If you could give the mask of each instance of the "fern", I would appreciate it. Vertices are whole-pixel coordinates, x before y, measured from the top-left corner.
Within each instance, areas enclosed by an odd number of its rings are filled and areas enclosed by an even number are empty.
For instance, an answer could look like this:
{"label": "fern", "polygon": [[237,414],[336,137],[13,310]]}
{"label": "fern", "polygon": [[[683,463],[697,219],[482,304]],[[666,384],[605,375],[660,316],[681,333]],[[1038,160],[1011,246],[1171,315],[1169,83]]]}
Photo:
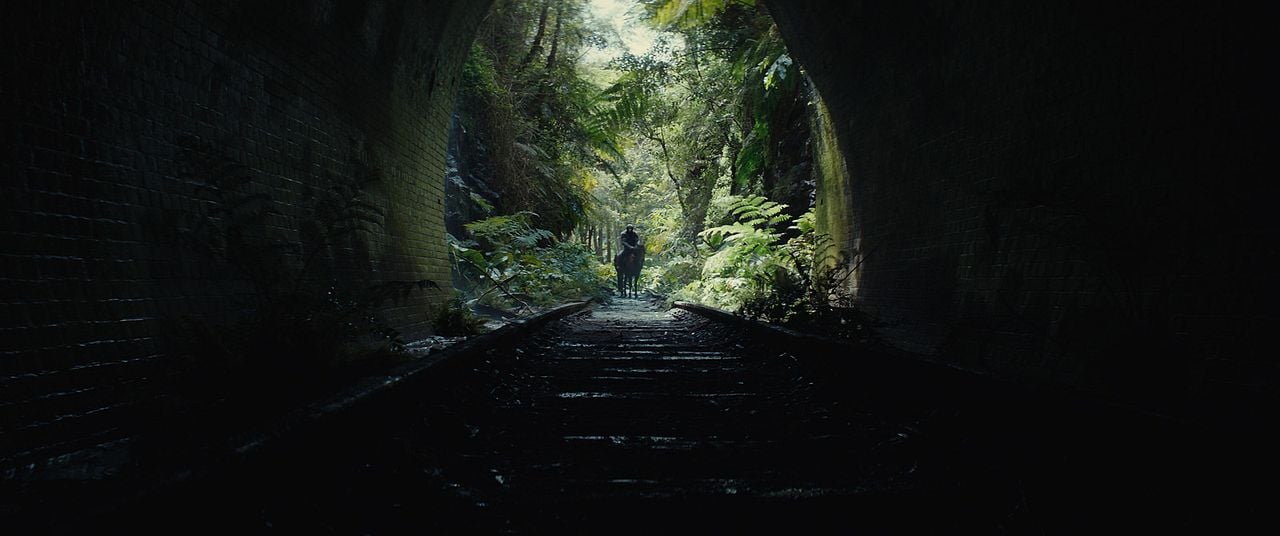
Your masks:
{"label": "fern", "polygon": [[781,233],[777,230],[778,225],[790,221],[790,216],[784,212],[788,205],[772,201],[762,196],[752,195],[733,201],[728,208],[728,214],[737,219],[734,223],[712,227],[704,230],[698,235],[712,248],[718,247],[721,243],[735,241],[749,235],[755,234],[775,240],[781,237]]}
{"label": "fern", "polygon": [[558,242],[552,232],[532,226],[531,221],[538,215],[528,212],[491,217],[465,225],[474,239],[465,240],[449,235],[450,250],[457,272],[468,281],[477,301],[498,307],[544,305],[560,300],[600,295],[603,281],[597,274],[596,263],[589,251],[582,244]]}

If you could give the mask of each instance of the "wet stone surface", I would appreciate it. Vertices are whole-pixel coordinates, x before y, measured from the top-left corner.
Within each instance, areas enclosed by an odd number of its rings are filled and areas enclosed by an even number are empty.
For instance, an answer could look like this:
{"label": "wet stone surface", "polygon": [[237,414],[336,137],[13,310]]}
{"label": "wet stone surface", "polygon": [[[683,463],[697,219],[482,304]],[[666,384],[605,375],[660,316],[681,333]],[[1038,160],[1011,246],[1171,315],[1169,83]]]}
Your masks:
{"label": "wet stone surface", "polygon": [[875,393],[878,379],[858,384],[821,378],[794,356],[806,351],[680,310],[659,311],[639,299],[618,301],[554,322],[517,346],[498,348],[441,374],[432,383],[318,436],[303,440],[240,471],[108,517],[105,525],[124,529],[197,527],[229,532],[373,534],[396,533],[472,533],[768,531],[887,531],[1016,530],[1026,514],[1026,484],[1012,475],[1006,462],[1018,447],[987,430],[960,428],[954,411],[918,393],[916,405]]}

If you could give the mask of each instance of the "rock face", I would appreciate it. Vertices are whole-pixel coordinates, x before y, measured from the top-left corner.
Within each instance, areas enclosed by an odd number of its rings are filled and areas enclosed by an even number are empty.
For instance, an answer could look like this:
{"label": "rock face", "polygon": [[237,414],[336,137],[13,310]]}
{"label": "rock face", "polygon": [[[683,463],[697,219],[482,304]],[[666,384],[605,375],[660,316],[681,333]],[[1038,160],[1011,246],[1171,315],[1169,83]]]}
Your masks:
{"label": "rock face", "polygon": [[450,128],[445,170],[445,231],[461,240],[467,236],[464,224],[488,217],[499,199],[499,195],[492,187],[493,172],[489,165],[487,145],[466,128],[460,116],[470,113],[460,104],[454,113]]}

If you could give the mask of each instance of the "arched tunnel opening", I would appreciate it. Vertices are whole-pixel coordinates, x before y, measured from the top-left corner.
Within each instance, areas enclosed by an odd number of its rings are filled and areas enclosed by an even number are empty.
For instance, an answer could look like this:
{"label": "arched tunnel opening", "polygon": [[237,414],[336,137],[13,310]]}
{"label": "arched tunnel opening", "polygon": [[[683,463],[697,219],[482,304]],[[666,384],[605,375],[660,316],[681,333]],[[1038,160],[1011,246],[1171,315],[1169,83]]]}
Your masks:
{"label": "arched tunnel opening", "polygon": [[[237,531],[444,531],[655,530],[1083,531],[1104,528],[1243,528],[1267,495],[1248,490],[1273,474],[1266,431],[1277,406],[1277,364],[1270,343],[1277,227],[1270,208],[1275,83],[1263,75],[1275,57],[1268,12],[1182,2],[1138,5],[824,1],[293,1],[266,4],[207,0],[118,6],[56,2],[4,7],[0,129],[4,140],[0,366],[0,462],[5,522],[41,533],[194,525]],[[640,284],[689,306],[608,297],[624,224],[638,224],[650,256]],[[591,75],[573,72],[626,8],[668,48],[600,60]],[[705,264],[774,230],[762,247],[791,259],[791,271]],[[809,253],[808,273],[786,248],[806,224],[830,255]],[[824,299],[784,298],[814,287],[819,265],[834,274]],[[507,327],[476,337],[479,311]],[[671,51],[704,53],[681,75]],[[554,307],[595,292],[606,305]],[[731,281],[756,281],[755,294],[728,292]],[[809,303],[810,323],[796,320],[794,303]],[[633,432],[590,427],[630,420]]]}

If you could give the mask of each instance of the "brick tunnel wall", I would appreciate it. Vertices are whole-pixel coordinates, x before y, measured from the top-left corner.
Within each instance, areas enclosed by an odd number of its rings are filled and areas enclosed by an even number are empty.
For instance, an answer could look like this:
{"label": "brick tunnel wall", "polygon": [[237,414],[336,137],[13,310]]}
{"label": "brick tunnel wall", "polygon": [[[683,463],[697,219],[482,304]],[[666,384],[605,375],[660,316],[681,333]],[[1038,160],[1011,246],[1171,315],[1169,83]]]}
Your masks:
{"label": "brick tunnel wall", "polygon": [[[65,449],[114,435],[132,403],[164,386],[155,380],[174,344],[164,334],[184,314],[224,319],[253,290],[175,239],[174,229],[217,207],[204,182],[244,177],[248,182],[231,193],[265,195],[272,214],[255,230],[296,246],[321,190],[374,178],[362,191],[380,215],[376,226],[341,244],[332,268],[338,277],[362,283],[432,280],[448,288],[449,274],[443,227],[443,180],[447,130],[461,65],[488,1],[322,1],[257,2],[212,0],[197,2],[31,2],[26,8],[7,3],[0,20],[4,56],[0,76],[2,162],[0,249],[0,393],[0,460]],[[443,291],[427,291],[386,307],[385,320],[411,338],[429,331],[427,308]]]}
{"label": "brick tunnel wall", "polygon": [[861,305],[881,320],[881,331],[893,344],[967,368],[1026,382],[1071,386],[1174,413],[1250,414],[1276,401],[1277,363],[1266,338],[1279,327],[1273,301],[1278,229],[1272,214],[1277,166],[1263,157],[1274,148],[1277,86],[1269,72],[1276,63],[1271,15],[1204,2],[847,2],[843,0],[780,0],[767,3],[795,57],[812,77],[832,116],[848,168],[848,184],[824,185],[826,213],[848,215],[832,232],[866,254],[855,288]]}

